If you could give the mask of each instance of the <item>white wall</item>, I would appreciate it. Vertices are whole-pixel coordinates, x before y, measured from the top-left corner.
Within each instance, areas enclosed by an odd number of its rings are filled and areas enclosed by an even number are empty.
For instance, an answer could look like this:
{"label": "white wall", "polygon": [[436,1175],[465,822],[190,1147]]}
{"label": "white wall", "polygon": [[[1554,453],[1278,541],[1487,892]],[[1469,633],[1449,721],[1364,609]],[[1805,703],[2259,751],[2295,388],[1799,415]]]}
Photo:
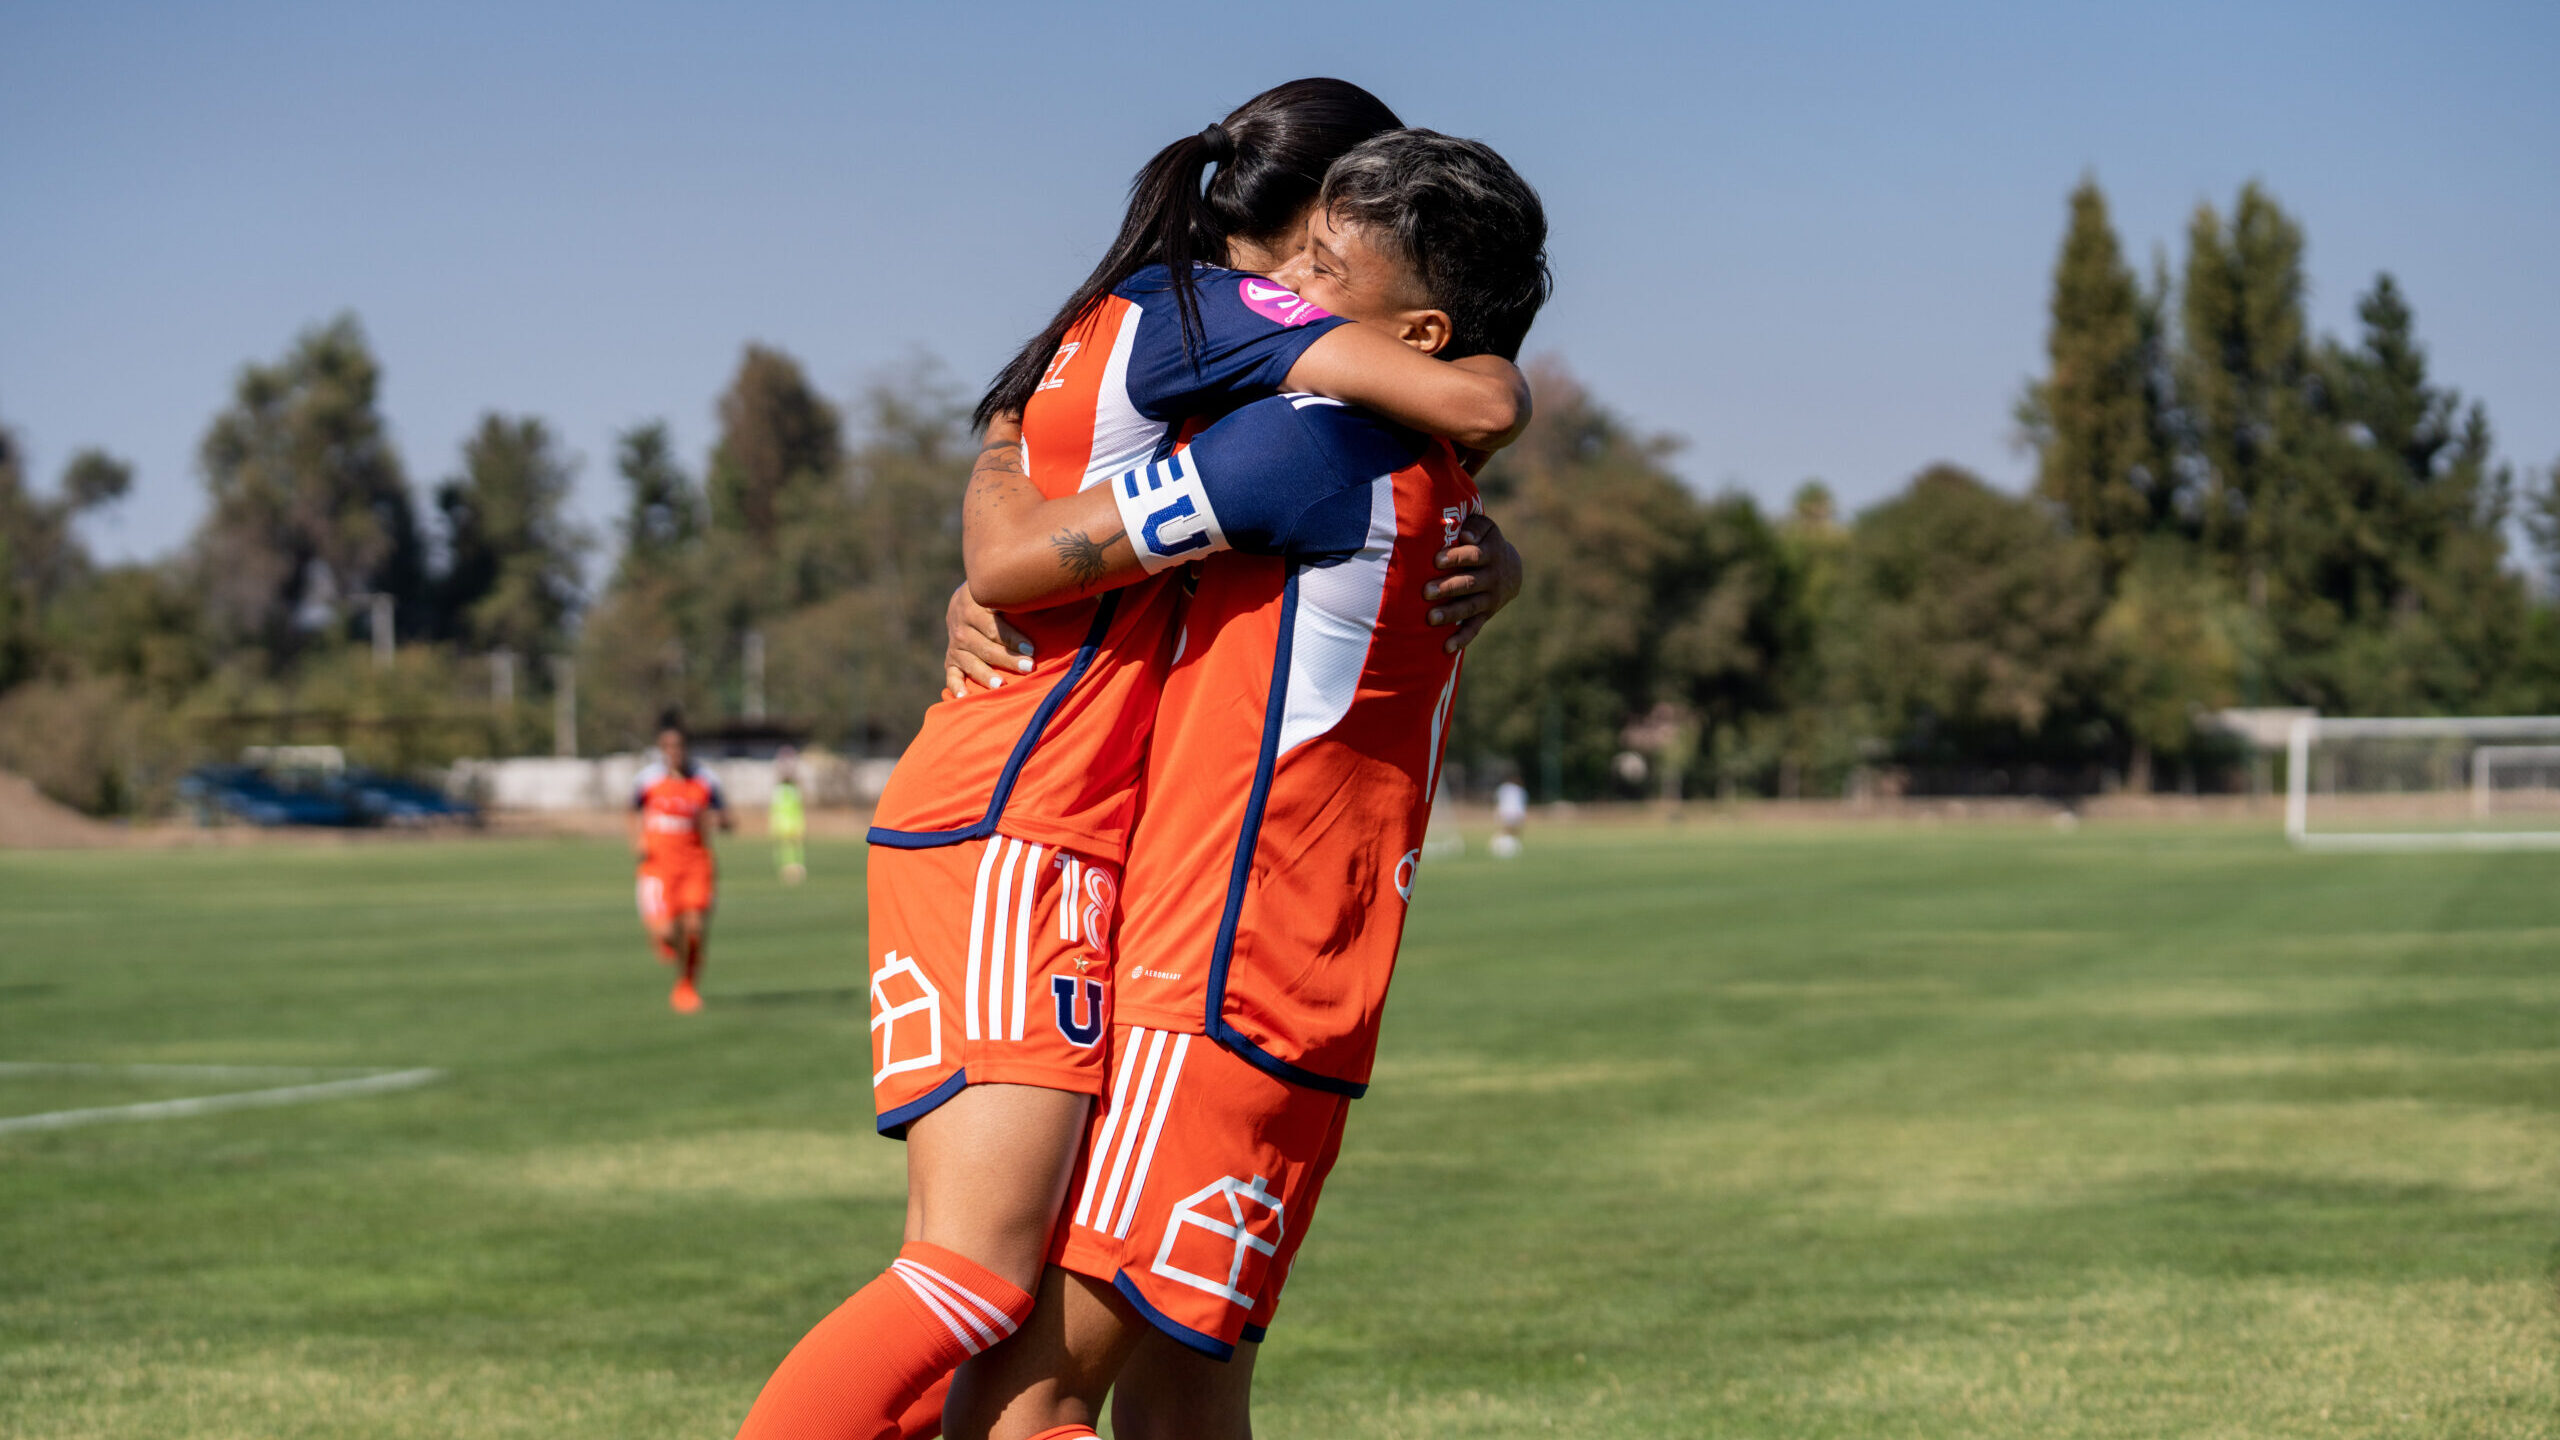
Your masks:
{"label": "white wall", "polygon": [[[515,757],[503,760],[457,760],[448,773],[447,790],[495,810],[550,811],[617,809],[628,805],[635,776],[653,757],[643,752],[592,758]],[[849,760],[822,752],[802,752],[797,763],[807,800],[818,805],[868,804],[878,798],[896,762],[885,758]],[[753,758],[705,761],[720,781],[731,806],[758,809],[769,803],[774,784],[775,762]]]}

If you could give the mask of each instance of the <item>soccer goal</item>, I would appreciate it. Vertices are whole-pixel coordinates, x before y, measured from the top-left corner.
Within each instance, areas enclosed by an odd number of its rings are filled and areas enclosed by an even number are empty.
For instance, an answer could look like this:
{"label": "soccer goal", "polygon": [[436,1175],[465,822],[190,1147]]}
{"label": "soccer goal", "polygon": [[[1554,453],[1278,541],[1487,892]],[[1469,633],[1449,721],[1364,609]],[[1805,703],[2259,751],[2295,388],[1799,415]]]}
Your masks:
{"label": "soccer goal", "polygon": [[2560,848],[2560,717],[2336,719],[2307,716],[2292,721],[2288,737],[2287,833],[2296,845],[2311,849]]}

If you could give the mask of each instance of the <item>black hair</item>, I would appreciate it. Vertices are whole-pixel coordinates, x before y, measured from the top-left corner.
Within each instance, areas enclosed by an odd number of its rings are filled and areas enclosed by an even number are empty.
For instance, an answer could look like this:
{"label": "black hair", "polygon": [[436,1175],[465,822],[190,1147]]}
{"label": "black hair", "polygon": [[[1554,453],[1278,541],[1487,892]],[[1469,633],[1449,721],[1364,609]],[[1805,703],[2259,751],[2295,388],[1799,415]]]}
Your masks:
{"label": "black hair", "polygon": [[1224,119],[1159,151],[1135,177],[1120,231],[1100,262],[1040,334],[1027,341],[983,394],[973,417],[977,427],[1028,402],[1067,335],[1105,294],[1151,263],[1167,265],[1186,348],[1197,345],[1201,332],[1190,272],[1194,263],[1223,263],[1229,238],[1264,239],[1283,229],[1316,199],[1329,165],[1364,140],[1402,125],[1396,114],[1363,88],[1335,78],[1309,78],[1283,83],[1252,98]]}
{"label": "black hair", "polygon": [[655,733],[660,734],[672,731],[685,738],[690,738],[681,710],[676,707],[670,706],[663,709],[659,715]]}
{"label": "black hair", "polygon": [[1515,361],[1531,324],[1551,293],[1552,279],[1545,250],[1547,226],[1540,197],[1501,156],[1484,143],[1408,128],[1367,140],[1334,163],[1320,197],[1328,217],[1366,229],[1420,278],[1430,304],[1449,313],[1453,330],[1444,358],[1490,353]]}

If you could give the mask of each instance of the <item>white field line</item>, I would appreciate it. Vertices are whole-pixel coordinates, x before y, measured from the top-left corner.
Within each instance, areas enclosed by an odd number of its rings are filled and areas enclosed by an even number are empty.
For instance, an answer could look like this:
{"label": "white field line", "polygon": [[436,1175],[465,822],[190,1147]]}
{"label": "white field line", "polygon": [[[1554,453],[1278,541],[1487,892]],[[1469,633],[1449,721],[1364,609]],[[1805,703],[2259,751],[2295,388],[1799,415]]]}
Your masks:
{"label": "white field line", "polygon": [[292,1067],[153,1065],[104,1065],[27,1062],[0,1062],[0,1076],[35,1074],[106,1074],[242,1078],[249,1075],[277,1078],[338,1074],[340,1078],[286,1086],[124,1105],[76,1109],[0,1118],[0,1133],[68,1128],[97,1123],[184,1118],[231,1110],[292,1105],[345,1097],[385,1093],[425,1086],[443,1078],[443,1072],[432,1068],[348,1073]]}

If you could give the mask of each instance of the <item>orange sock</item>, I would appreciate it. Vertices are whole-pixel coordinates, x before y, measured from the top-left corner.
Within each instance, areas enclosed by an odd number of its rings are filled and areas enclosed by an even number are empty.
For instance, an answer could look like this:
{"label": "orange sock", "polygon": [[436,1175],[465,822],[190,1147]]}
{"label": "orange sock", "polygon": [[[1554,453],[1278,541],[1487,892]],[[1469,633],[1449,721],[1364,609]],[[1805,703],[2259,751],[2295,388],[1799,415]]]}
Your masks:
{"label": "orange sock", "polygon": [[899,1419],[897,1432],[900,1440],[935,1440],[942,1434],[942,1419],[953,1376],[949,1372],[927,1388]]}
{"label": "orange sock", "polygon": [[679,958],[677,950],[673,943],[664,937],[652,934],[651,938],[652,946],[663,963],[672,964]]}
{"label": "orange sock", "polygon": [[966,1359],[1011,1334],[1031,1312],[1032,1297],[953,1251],[910,1241],[889,1269],[860,1290],[804,1336],[769,1379],[738,1434],[740,1440],[895,1440],[919,1399]]}

